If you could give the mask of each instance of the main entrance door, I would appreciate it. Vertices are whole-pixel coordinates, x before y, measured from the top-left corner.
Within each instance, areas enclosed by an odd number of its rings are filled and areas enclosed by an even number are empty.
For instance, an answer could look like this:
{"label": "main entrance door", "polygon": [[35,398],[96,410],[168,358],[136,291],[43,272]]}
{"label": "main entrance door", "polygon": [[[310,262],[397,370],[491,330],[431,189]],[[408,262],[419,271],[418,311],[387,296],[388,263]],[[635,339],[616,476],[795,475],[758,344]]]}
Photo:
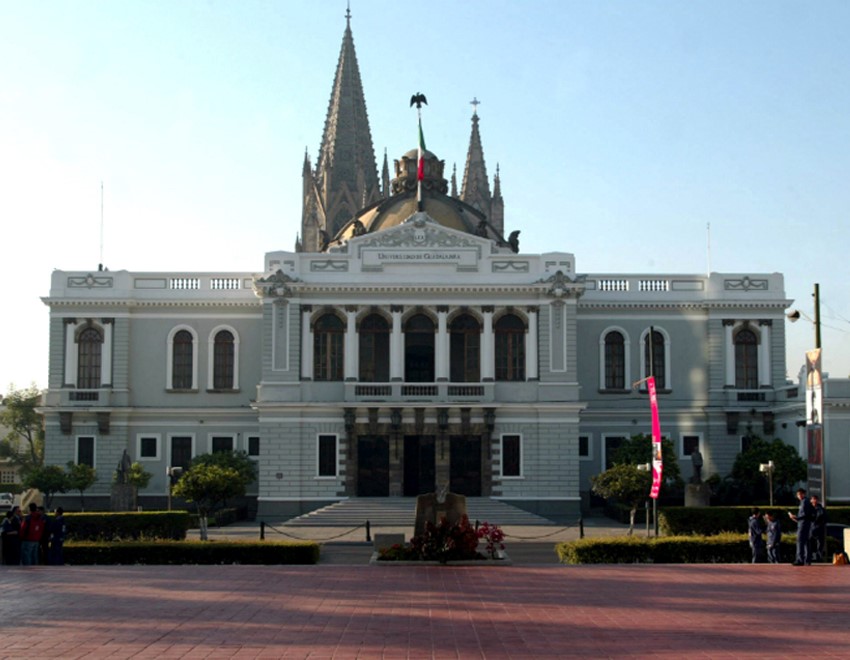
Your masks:
{"label": "main entrance door", "polygon": [[389,444],[386,436],[358,436],[358,451],[357,458],[358,467],[357,490],[357,495],[361,497],[387,497],[389,493]]}
{"label": "main entrance door", "polygon": [[481,482],[482,478],[481,457],[481,436],[450,436],[450,488],[451,492],[468,496],[481,496],[482,491]]}
{"label": "main entrance door", "polygon": [[404,471],[403,492],[404,496],[414,496],[435,491],[435,441],[433,436],[404,436]]}

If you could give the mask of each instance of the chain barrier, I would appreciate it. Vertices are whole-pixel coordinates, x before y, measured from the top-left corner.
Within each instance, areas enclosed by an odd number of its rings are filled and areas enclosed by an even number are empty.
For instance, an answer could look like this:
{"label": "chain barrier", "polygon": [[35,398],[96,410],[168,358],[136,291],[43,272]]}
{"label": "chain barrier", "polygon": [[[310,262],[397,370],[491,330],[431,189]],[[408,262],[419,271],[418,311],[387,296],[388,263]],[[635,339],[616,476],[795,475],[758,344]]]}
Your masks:
{"label": "chain barrier", "polygon": [[576,524],[568,525],[561,527],[559,527],[548,533],[537,536],[522,536],[505,533],[504,535],[506,539],[525,540],[524,541],[545,539],[555,535],[572,529],[578,526],[580,535],[580,539],[584,537],[584,527],[583,520],[579,519]]}
{"label": "chain barrier", "polygon": [[312,537],[307,538],[301,537],[295,535],[279,529],[268,523],[263,524],[265,530],[271,530],[283,536],[302,541],[308,541],[325,542],[337,539],[347,535],[361,528],[367,527],[365,523],[358,525],[339,534],[325,538],[319,539]]}

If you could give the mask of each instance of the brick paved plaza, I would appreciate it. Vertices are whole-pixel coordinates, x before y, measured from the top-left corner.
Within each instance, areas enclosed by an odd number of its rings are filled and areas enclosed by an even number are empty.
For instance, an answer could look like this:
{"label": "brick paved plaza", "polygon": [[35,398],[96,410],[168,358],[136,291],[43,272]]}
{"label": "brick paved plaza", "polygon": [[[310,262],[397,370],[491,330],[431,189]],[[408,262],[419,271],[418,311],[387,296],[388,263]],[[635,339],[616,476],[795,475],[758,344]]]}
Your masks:
{"label": "brick paved plaza", "polygon": [[674,566],[524,566],[481,568],[317,565],[302,567],[213,566],[4,568],[0,573],[3,597],[0,612],[3,658],[414,658],[691,657],[850,657],[850,567],[742,565]]}

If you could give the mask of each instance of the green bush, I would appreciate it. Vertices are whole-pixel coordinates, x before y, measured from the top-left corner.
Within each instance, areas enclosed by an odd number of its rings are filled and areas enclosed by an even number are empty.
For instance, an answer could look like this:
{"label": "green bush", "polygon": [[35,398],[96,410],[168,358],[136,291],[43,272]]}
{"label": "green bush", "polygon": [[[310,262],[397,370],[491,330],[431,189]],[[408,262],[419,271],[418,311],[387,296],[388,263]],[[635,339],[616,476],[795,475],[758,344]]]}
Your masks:
{"label": "green bush", "polygon": [[[747,521],[751,513],[752,506],[715,506],[711,507],[665,507],[658,511],[659,530],[661,534],[674,536],[691,534],[710,535],[726,532],[744,532],[747,528]],[[792,534],[796,532],[796,523],[787,516],[788,511],[796,512],[796,508],[773,506],[775,507],[760,507],[763,513],[771,509],[775,512],[784,534]],[[850,524],[850,507],[827,507],[827,518],[830,523]]]}
{"label": "green bush", "polygon": [[314,564],[318,562],[320,550],[316,542],[212,541],[99,542],[80,542],[70,541],[64,545],[64,562],[73,565],[130,565],[235,564],[273,565],[284,564]]}
{"label": "green bush", "polygon": [[190,517],[186,511],[163,511],[161,512],[118,512],[66,513],[65,517],[69,540],[80,541],[120,541],[146,539],[162,539],[181,540],[186,538]]}
{"label": "green bush", "polygon": [[[556,551],[561,562],[567,564],[678,563],[750,563],[752,555],[747,534],[722,533],[710,536],[671,536],[654,538],[628,537],[618,537],[588,538],[576,541],[557,544]],[[795,540],[794,536],[784,535],[782,540],[781,555],[783,563],[791,563],[795,554]],[[827,538],[827,557],[840,550],[834,539]]]}

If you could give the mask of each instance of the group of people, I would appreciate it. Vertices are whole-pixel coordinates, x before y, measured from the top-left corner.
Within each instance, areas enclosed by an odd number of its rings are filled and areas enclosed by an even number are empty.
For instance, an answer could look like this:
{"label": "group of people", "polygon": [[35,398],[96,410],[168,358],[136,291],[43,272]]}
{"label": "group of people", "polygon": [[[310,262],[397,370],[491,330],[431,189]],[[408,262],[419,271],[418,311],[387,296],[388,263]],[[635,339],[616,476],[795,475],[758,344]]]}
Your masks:
{"label": "group of people", "polygon": [[66,528],[63,509],[58,507],[53,517],[48,516],[43,507],[30,502],[28,514],[23,517],[20,506],[13,506],[3,519],[0,534],[0,549],[2,549],[2,564],[7,565],[37,565],[41,564],[60,565],[64,564],[63,545],[66,533]]}
{"label": "group of people", "polygon": [[[826,533],[826,512],[816,495],[807,498],[805,489],[798,489],[796,493],[799,503],[797,514],[789,512],[788,516],[798,524],[797,535],[796,553],[794,566],[809,565],[813,562],[822,561],[825,555]],[[754,507],[748,520],[749,540],[752,551],[752,563],[761,563],[765,561],[776,564],[781,562],[780,546],[782,533],[780,521],[772,510],[762,514],[758,507]]]}

